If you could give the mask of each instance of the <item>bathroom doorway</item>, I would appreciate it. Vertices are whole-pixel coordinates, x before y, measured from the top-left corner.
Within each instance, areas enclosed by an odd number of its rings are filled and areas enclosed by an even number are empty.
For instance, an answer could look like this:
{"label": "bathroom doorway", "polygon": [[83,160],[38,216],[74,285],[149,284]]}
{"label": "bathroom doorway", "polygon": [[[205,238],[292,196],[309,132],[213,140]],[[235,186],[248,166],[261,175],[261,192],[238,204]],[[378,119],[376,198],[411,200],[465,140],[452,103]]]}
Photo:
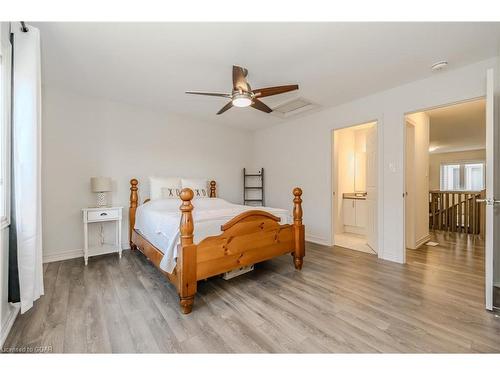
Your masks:
{"label": "bathroom doorway", "polygon": [[367,253],[377,254],[377,211],[378,191],[377,122],[369,122],[349,127],[335,130],[332,134],[333,195],[333,245]]}

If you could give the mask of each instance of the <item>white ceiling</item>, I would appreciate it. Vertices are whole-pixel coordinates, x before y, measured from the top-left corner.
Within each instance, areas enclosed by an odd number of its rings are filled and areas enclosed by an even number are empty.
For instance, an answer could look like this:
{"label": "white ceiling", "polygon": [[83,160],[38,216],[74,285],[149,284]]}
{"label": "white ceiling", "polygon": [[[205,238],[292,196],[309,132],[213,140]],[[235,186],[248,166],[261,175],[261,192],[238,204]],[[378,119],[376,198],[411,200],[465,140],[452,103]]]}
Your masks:
{"label": "white ceiling", "polygon": [[426,111],[430,118],[430,147],[431,153],[455,152],[462,151],[484,149],[486,142],[486,125],[485,100],[481,100],[473,101]]}
{"label": "white ceiling", "polygon": [[268,126],[286,120],[248,108],[234,108],[219,116],[214,115],[225,103],[225,99],[185,95],[186,90],[229,92],[231,88],[231,65],[240,65],[249,69],[249,81],[254,88],[277,85],[299,83],[299,92],[263,99],[271,107],[296,96],[304,97],[324,108],[438,73],[432,73],[429,68],[432,63],[444,59],[448,60],[452,69],[496,55],[500,32],[500,23],[55,23],[34,23],[41,31],[43,84],[64,88],[84,94],[137,104],[166,111],[188,114],[203,120],[252,129]]}

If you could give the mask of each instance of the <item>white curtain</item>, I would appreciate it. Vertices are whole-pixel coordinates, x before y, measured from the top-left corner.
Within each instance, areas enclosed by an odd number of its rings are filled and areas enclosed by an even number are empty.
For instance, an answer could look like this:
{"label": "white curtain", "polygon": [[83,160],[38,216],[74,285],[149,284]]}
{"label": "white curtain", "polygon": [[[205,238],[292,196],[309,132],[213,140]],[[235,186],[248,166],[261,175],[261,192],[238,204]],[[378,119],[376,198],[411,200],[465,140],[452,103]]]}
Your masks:
{"label": "white curtain", "polygon": [[40,39],[39,30],[29,25],[27,32],[22,32],[18,23],[12,23],[12,31],[14,35],[13,52],[13,141],[13,181],[17,242],[21,313],[25,312],[33,306],[33,302],[39,298],[44,293],[43,282],[41,205],[41,88],[40,65]]}

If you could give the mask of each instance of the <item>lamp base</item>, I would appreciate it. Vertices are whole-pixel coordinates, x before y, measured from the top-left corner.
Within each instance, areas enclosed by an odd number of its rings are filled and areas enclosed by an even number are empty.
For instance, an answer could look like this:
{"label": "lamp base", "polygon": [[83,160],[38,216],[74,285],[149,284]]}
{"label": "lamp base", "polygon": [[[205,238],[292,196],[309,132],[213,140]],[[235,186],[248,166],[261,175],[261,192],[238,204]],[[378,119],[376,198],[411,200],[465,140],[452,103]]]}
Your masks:
{"label": "lamp base", "polygon": [[105,207],[107,206],[106,193],[102,192],[98,192],[100,193],[97,193],[96,203],[96,207]]}

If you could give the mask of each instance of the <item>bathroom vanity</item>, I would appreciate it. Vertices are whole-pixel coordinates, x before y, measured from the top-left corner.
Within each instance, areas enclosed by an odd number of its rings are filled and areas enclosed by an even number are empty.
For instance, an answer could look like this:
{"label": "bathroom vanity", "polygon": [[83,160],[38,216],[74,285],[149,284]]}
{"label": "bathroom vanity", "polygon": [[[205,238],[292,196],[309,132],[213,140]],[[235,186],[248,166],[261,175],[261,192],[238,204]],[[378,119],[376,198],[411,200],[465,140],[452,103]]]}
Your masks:
{"label": "bathroom vanity", "polygon": [[348,233],[352,233],[361,235],[365,235],[366,233],[367,206],[366,205],[366,193],[344,193],[342,202],[343,204],[343,217],[344,231]]}

